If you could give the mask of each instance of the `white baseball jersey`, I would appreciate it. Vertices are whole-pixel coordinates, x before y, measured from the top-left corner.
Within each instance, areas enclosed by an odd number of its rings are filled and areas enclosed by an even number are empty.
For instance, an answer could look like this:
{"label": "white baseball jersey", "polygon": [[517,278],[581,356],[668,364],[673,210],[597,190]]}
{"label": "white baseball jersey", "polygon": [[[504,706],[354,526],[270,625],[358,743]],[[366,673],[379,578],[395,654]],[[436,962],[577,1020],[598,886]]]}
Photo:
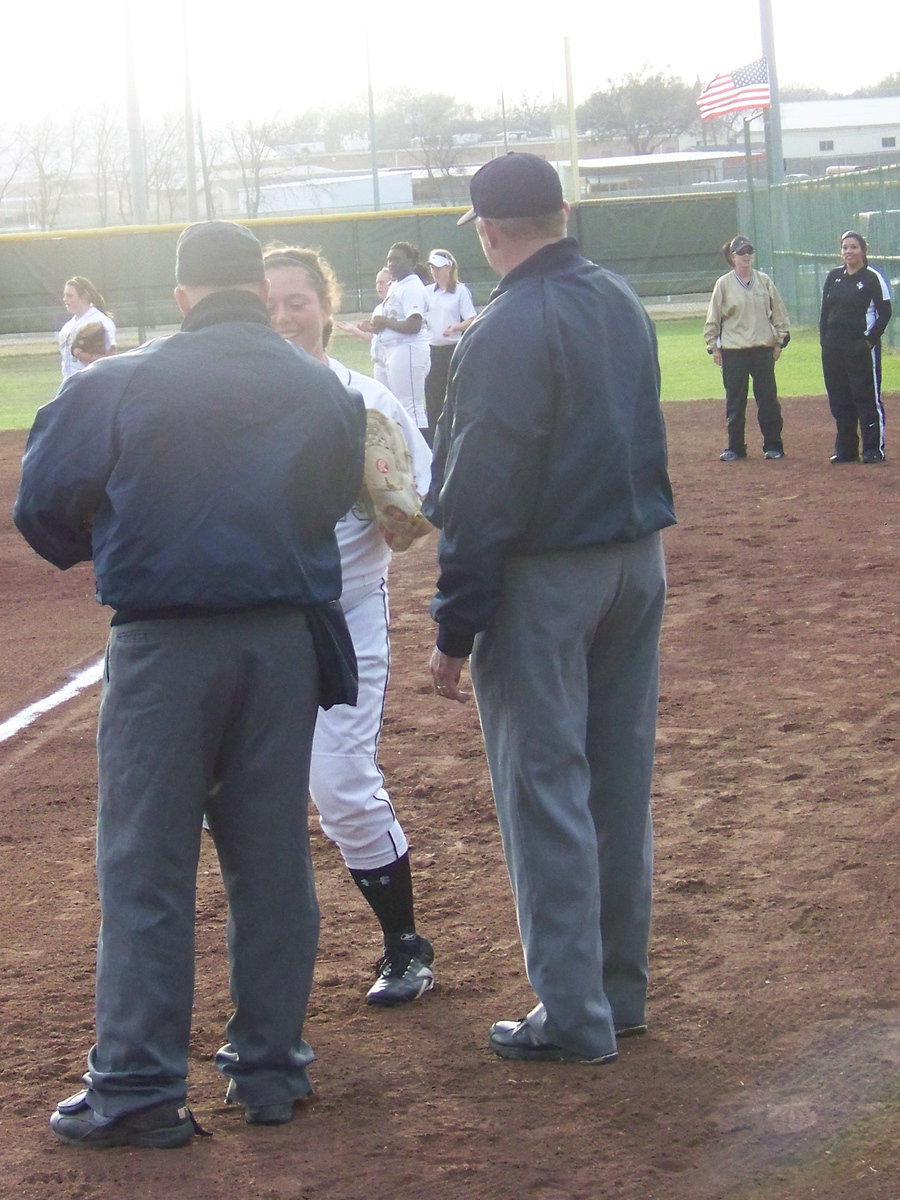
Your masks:
{"label": "white baseball jersey", "polygon": [[107,351],[116,344],[116,326],[112,319],[94,306],[90,306],[81,316],[73,317],[63,325],[57,337],[61,356],[62,379],[66,379],[70,376],[82,370],[89,364],[80,362],[72,356],[71,345],[76,333],[84,326],[93,323],[101,323],[105,332],[105,347]]}

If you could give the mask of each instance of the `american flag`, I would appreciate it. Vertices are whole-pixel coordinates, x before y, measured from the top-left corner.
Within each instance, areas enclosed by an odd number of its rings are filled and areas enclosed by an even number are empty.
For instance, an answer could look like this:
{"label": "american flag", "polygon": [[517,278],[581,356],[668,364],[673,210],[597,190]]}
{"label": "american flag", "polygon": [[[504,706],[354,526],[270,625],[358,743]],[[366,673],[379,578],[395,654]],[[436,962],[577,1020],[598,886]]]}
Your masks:
{"label": "american flag", "polygon": [[702,92],[696,102],[699,108],[701,119],[706,120],[732,112],[771,107],[768,77],[767,61],[764,57],[731,72],[715,77]]}

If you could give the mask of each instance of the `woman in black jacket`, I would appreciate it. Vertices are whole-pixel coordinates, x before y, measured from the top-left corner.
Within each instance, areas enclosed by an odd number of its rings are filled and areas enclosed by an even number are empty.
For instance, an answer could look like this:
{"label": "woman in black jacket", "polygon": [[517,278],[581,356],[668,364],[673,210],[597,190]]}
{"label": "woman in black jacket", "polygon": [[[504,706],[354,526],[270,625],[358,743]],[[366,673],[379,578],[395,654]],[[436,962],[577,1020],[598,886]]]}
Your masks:
{"label": "woman in black jacket", "polygon": [[866,238],[851,229],[841,236],[841,255],[844,265],[829,272],[824,284],[820,323],[820,336],[823,372],[831,412],[836,422],[835,451],[830,460],[833,465],[858,461],[861,435],[863,463],[873,464],[885,461],[884,428],[884,411],[881,400],[881,337],[892,315],[889,286],[880,273],[868,265]]}

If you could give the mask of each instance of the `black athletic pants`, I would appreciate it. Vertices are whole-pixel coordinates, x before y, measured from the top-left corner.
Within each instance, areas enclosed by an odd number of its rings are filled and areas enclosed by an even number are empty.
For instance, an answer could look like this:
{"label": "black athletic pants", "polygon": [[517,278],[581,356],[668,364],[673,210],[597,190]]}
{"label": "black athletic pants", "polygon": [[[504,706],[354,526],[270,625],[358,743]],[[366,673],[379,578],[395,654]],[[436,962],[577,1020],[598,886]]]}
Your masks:
{"label": "black athletic pants", "polygon": [[859,455],[859,436],[861,431],[863,452],[884,452],[884,411],[881,400],[881,355],[880,344],[870,349],[863,338],[847,347],[822,346],[823,375],[831,412],[836,424],[835,454],[841,458],[854,459]]}
{"label": "black athletic pants", "polygon": [[430,370],[425,381],[425,393],[428,422],[427,431],[423,431],[429,444],[433,444],[435,429],[443,409],[448,381],[450,364],[455,345],[431,345],[430,350]]}
{"label": "black athletic pants", "polygon": [[776,387],[772,347],[760,346],[747,349],[722,349],[722,373],[726,396],[726,420],[728,439],[728,449],[742,457],[746,455],[745,426],[749,381],[753,379],[753,394],[756,402],[758,420],[763,439],[763,451],[783,450],[782,437],[783,420]]}

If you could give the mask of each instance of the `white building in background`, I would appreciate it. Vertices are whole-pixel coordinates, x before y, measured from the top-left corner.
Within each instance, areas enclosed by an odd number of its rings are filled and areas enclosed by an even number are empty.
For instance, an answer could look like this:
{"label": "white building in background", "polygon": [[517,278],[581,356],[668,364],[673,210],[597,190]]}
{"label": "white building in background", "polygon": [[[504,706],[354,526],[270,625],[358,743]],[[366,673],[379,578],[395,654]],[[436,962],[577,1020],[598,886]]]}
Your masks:
{"label": "white building in background", "polygon": [[[783,151],[787,173],[804,172],[816,176],[823,176],[829,167],[844,165],[864,168],[900,163],[900,96],[810,101],[782,102],[780,107]],[[751,126],[751,142],[754,149],[762,148],[764,141],[762,121],[754,121]]]}
{"label": "white building in background", "polygon": [[900,161],[900,97],[875,97],[822,101],[787,102],[781,105],[781,122],[785,159],[826,156],[851,159],[863,155],[884,156],[885,161]]}
{"label": "white building in background", "polygon": [[[372,174],[343,174],[333,173],[324,176],[264,184],[261,189],[257,216],[281,215],[324,214],[365,210],[374,208],[374,190]],[[382,209],[400,209],[413,207],[413,171],[380,171],[378,175],[379,204]],[[246,211],[246,193],[241,191],[239,195],[239,211]]]}

